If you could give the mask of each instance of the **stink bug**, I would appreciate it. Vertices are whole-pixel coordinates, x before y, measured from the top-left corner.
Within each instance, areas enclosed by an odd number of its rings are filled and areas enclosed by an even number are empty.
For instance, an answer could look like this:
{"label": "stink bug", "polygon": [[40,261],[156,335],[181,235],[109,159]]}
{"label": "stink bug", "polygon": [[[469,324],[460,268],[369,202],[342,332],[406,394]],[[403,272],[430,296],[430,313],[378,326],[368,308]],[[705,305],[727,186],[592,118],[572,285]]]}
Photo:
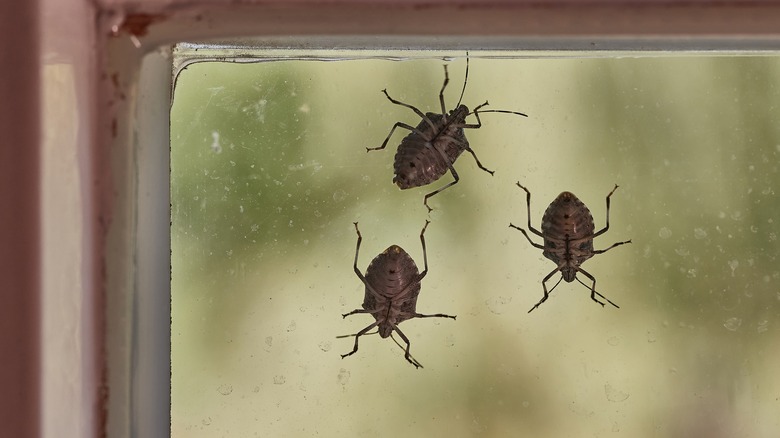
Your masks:
{"label": "stink bug", "polygon": [[399,246],[393,245],[374,258],[368,267],[364,276],[357,267],[357,261],[362,238],[357,223],[354,223],[358,237],[354,265],[354,270],[365,286],[364,302],[361,308],[342,315],[344,319],[350,315],[361,313],[369,313],[375,318],[374,322],[355,334],[341,337],[356,336],[353,351],[340,356],[344,358],[357,352],[359,337],[365,334],[378,325],[378,334],[383,338],[387,338],[395,330],[406,344],[405,359],[418,368],[423,366],[410,356],[410,341],[398,327],[401,322],[413,318],[441,317],[455,319],[456,316],[441,314],[425,315],[416,312],[416,303],[421,287],[421,281],[428,272],[427,254],[424,236],[429,221],[427,221],[420,235],[425,265],[425,269],[420,274],[413,259]]}
{"label": "stink bug", "polygon": [[548,291],[545,283],[557,272],[561,272],[563,281],[570,282],[576,280],[587,287],[582,281],[576,278],[578,271],[592,281],[590,288],[592,300],[604,306],[604,302],[597,300],[596,294],[617,308],[618,306],[595,290],[596,278],[581,268],[581,264],[594,255],[603,253],[613,248],[624,244],[631,243],[631,240],[616,243],[603,250],[593,250],[593,238],[605,233],[609,228],[610,197],[618,187],[617,184],[606,197],[606,227],[594,233],[594,222],[588,207],[573,194],[569,192],[563,192],[547,207],[542,219],[542,231],[540,232],[531,225],[530,210],[531,193],[517,181],[517,185],[527,193],[528,227],[535,235],[543,238],[544,246],[533,242],[525,230],[510,223],[510,227],[520,230],[531,244],[535,247],[543,250],[543,255],[554,262],[558,266],[542,280],[544,295],[542,299],[530,309],[529,313],[546,301],[550,293],[559,284],[561,279]]}
{"label": "stink bug", "polygon": [[[454,109],[448,112],[445,105],[443,93],[449,81],[447,65],[444,65],[445,79],[439,95],[441,110],[439,114],[431,112],[425,113],[412,105],[401,102],[390,97],[386,89],[381,90],[393,104],[406,107],[412,110],[422,119],[416,127],[402,122],[396,122],[380,147],[372,148],[365,148],[369,151],[384,149],[396,128],[400,127],[412,131],[401,141],[394,159],[394,175],[393,182],[403,189],[424,186],[436,181],[449,170],[455,180],[424,196],[424,204],[430,213],[432,209],[428,204],[428,198],[459,182],[459,176],[452,165],[464,151],[468,151],[474,158],[478,167],[492,175],[494,171],[485,168],[481,163],[467,141],[463,129],[477,129],[482,126],[479,114],[490,112],[514,114],[527,117],[525,113],[503,110],[479,110],[487,105],[487,101],[470,111],[467,106],[461,104],[468,80],[469,60],[467,52],[465,78],[460,98]],[[476,117],[477,124],[466,123],[465,118],[472,114]]]}

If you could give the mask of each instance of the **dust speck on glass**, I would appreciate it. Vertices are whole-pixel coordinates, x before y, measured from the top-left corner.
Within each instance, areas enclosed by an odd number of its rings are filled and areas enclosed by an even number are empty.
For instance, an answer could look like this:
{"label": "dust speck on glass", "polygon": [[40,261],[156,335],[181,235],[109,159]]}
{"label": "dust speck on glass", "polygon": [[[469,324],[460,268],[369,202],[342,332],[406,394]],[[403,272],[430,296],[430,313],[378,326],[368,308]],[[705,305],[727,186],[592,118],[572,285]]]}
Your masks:
{"label": "dust speck on glass", "polygon": [[[394,183],[393,154],[365,152],[382,144],[394,122],[418,123],[420,118],[407,108],[392,104],[380,90],[423,111],[439,113],[443,63],[454,83],[463,83],[466,53],[342,51],[312,57],[267,50],[234,60],[189,63],[178,73],[171,112],[172,292],[172,435],[176,437],[251,436],[611,436],[775,436],[780,427],[780,380],[774,376],[780,357],[780,284],[777,187],[780,180],[780,57],[690,53],[601,54],[589,57],[469,51],[470,72],[464,102],[522,111],[528,118],[496,114],[481,116],[482,128],[468,131],[468,143],[493,176],[469,159],[454,162],[461,182],[429,199],[431,214],[421,202],[426,193],[452,181],[450,173],[428,186],[400,190]],[[550,200],[566,190],[577,194],[601,227],[607,214],[603,197],[617,183],[608,234],[634,243],[588,261],[588,271],[598,277],[597,291],[620,303],[620,309],[594,305],[589,288],[562,282],[538,310],[526,313],[541,297],[542,281],[553,265],[508,223],[541,217]],[[423,261],[419,230],[427,219],[427,271],[416,303],[419,309],[441,311],[459,318],[407,319],[401,325],[424,369],[416,369],[404,360],[405,350],[376,336],[361,338],[359,352],[343,360],[355,342],[335,336],[357,332],[375,321],[370,314],[341,318],[361,304],[366,287],[354,272],[356,221],[365,232],[361,267],[392,244],[406,249],[412,260]],[[534,202],[528,207],[516,181],[533,190]],[[444,92],[447,102],[458,102],[460,86]],[[403,137],[396,132],[389,144],[394,150]]]}

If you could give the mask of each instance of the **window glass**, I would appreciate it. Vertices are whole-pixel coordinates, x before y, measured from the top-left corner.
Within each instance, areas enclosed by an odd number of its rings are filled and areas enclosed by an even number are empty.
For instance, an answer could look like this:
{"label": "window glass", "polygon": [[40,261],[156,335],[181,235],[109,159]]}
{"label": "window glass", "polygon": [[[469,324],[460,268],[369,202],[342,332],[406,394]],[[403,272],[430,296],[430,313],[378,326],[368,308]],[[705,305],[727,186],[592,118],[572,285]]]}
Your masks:
{"label": "window glass", "polygon": [[[482,128],[464,130],[471,147],[490,175],[466,151],[454,163],[460,182],[429,199],[432,213],[423,206],[424,195],[454,180],[449,173],[427,186],[402,190],[393,184],[394,156],[408,129],[397,127],[385,150],[365,151],[381,144],[397,121],[416,127],[421,118],[410,109],[390,102],[381,91],[424,112],[440,113],[439,94],[447,65],[450,81],[443,94],[448,111],[458,103],[466,69],[466,53],[369,56],[360,52],[339,52],[320,58],[274,58],[271,52],[241,61],[190,63],[177,77],[171,116],[172,314],[172,435],[182,437],[245,436],[644,436],[768,436],[780,429],[780,381],[775,376],[780,354],[780,270],[778,266],[778,160],[780,148],[780,57],[670,54],[576,58],[523,53],[471,53],[463,105],[523,112],[528,115],[481,113]],[[361,307],[366,289],[353,270],[358,222],[363,239],[357,264],[361,272],[389,245],[399,245],[423,268],[420,231],[430,219],[425,235],[429,268],[416,303],[418,313],[457,315],[457,320],[442,318],[408,319],[398,326],[411,342],[411,355],[425,367],[416,370],[393,341],[373,334],[361,337],[357,353],[343,359],[355,340],[336,336],[356,333],[374,321],[370,314],[341,315]],[[560,283],[541,306],[527,313],[543,296],[541,280],[557,267],[509,223],[528,229],[526,194],[516,183],[529,188],[531,225],[541,231],[544,210],[563,191],[573,192],[591,211],[596,232],[606,226],[606,196],[618,184],[610,199],[609,230],[592,240],[596,251],[622,241],[633,241],[588,259],[581,267],[597,279],[595,290],[620,308],[592,301],[589,280]],[[556,272],[547,284],[550,289],[561,276]]]}

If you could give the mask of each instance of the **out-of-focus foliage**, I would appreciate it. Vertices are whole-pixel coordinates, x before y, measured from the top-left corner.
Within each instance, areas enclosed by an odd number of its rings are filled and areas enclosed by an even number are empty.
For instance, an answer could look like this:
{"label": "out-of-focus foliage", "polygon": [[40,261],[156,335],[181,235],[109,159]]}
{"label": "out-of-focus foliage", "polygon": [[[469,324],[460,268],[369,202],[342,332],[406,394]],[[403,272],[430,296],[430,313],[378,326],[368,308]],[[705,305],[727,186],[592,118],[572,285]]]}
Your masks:
{"label": "out-of-focus foliage", "polygon": [[[438,95],[443,79],[442,61],[433,58],[396,62],[378,59],[193,64],[179,75],[171,116],[172,255],[172,435],[177,436],[610,436],[773,436],[780,428],[780,382],[773,375],[780,356],[780,271],[777,267],[778,157],[780,150],[780,60],[776,57],[667,57],[564,59],[481,59],[474,51],[464,103],[472,108],[488,99],[492,107],[529,113],[529,119],[503,114],[484,114],[482,129],[466,131],[469,142],[493,177],[478,169],[468,153],[454,163],[462,181],[430,200],[435,210],[428,216],[422,196],[452,180],[447,176],[427,187],[402,191],[391,183],[394,149],[407,132],[399,128],[386,150],[366,153],[365,146],[378,146],[397,120],[415,126],[420,119],[410,109],[391,104],[379,90],[426,111],[439,111]],[[363,271],[374,256],[392,244],[400,245],[422,266],[419,231],[427,217],[432,221],[426,234],[430,267],[418,301],[418,312],[457,314],[457,321],[409,320],[401,326],[424,369],[415,370],[392,341],[374,336],[361,337],[359,352],[341,361],[354,341],[334,338],[370,324],[370,315],[339,316],[360,306],[364,288],[352,270],[356,237],[352,222],[359,221],[364,240],[357,266]],[[597,229],[605,224],[605,197],[616,182],[622,187],[612,196],[610,230],[594,241],[597,249],[628,238],[634,241],[588,260],[584,267],[598,279],[597,289],[622,308],[601,308],[578,283],[561,283],[543,305],[529,315],[525,312],[542,297],[541,279],[555,267],[508,224],[526,225],[525,194],[513,184],[519,180],[532,191],[531,218],[537,228],[547,205],[563,190],[572,191],[591,208]],[[444,95],[449,109],[458,101],[465,64],[462,57],[449,63],[451,81]]]}

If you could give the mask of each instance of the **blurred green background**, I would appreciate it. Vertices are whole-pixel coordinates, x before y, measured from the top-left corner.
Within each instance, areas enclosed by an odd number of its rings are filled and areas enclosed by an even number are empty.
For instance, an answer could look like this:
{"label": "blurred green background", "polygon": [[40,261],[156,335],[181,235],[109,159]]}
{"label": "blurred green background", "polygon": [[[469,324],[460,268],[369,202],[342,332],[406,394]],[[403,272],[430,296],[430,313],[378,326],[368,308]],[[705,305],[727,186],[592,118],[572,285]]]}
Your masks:
{"label": "blurred green background", "polygon": [[[435,210],[428,216],[422,196],[452,180],[450,175],[427,187],[402,191],[392,184],[394,150],[407,131],[396,132],[386,150],[366,153],[365,147],[379,146],[396,120],[415,125],[420,119],[410,110],[390,103],[379,90],[426,111],[436,111],[446,62],[452,79],[444,95],[449,109],[456,104],[463,83],[465,53],[443,62],[440,52],[412,60],[361,59],[361,52],[334,53],[352,60],[190,64],[178,77],[171,114],[172,290],[172,435],[177,437],[316,436],[766,437],[780,434],[780,380],[775,377],[780,356],[780,272],[777,260],[780,117],[780,58],[688,55],[573,58],[520,55],[515,59],[487,59],[471,52],[469,81],[463,102],[471,108],[489,99],[491,108],[526,112],[530,118],[501,114],[482,115],[483,128],[465,133],[484,166],[497,171],[493,177],[478,169],[468,153],[455,163],[462,181],[429,200]],[[358,266],[364,272],[372,258],[393,243],[402,246],[423,267],[419,233],[427,217],[432,221],[426,234],[430,271],[422,283],[418,312],[456,314],[459,319],[412,319],[400,325],[424,369],[415,370],[389,338],[363,337],[357,354],[342,360],[354,341],[334,337],[357,332],[373,320],[369,315],[340,316],[361,306],[364,288],[352,269],[356,239],[353,222],[358,221],[364,238]],[[605,197],[615,183],[609,231],[594,241],[596,249],[630,238],[633,242],[592,258],[582,266],[597,278],[598,290],[622,308],[604,308],[591,301],[585,286],[563,282],[539,309],[526,313],[542,296],[540,281],[555,266],[508,224],[526,225],[525,197],[516,180],[532,190],[531,215],[536,228],[547,205],[563,190],[573,191],[592,211],[597,229],[605,225]]]}

